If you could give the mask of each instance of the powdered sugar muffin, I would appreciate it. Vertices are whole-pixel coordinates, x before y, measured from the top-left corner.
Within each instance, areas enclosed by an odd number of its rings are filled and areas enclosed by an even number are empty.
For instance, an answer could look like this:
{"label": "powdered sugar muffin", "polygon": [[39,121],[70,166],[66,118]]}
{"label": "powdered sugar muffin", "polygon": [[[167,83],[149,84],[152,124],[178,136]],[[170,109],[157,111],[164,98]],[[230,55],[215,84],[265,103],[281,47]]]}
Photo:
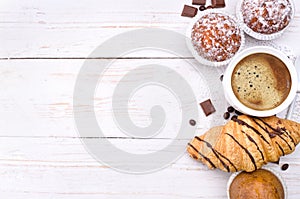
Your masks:
{"label": "powdered sugar muffin", "polygon": [[240,48],[242,44],[242,32],[234,19],[226,14],[213,12],[210,12],[200,17],[200,19],[194,24],[192,29],[191,36],[192,44],[198,55],[207,60],[211,62],[223,62],[228,61],[237,53]]}
{"label": "powdered sugar muffin", "polygon": [[[278,36],[272,37],[270,36],[264,37],[261,35],[269,35],[276,34],[279,36],[283,29],[287,27],[291,20],[293,16],[293,5],[292,0],[242,0],[238,13],[238,16],[247,28],[245,31],[252,36],[258,39],[272,39]],[[253,35],[251,31],[254,31]]]}

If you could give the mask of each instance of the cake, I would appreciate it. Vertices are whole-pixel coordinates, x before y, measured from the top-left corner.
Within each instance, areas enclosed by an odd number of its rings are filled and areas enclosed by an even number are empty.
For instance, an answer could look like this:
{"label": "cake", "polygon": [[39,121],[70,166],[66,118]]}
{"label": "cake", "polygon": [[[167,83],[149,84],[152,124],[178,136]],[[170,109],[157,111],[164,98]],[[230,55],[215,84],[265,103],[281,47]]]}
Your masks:
{"label": "cake", "polygon": [[250,173],[242,172],[236,176],[229,187],[229,191],[230,199],[243,199],[247,198],[266,199],[284,199],[285,197],[284,190],[283,186],[281,182],[272,172],[265,169],[260,169]]}
{"label": "cake", "polygon": [[292,6],[290,0],[243,0],[241,5],[241,9],[242,19],[246,26],[255,32],[263,34],[271,34],[276,33],[284,29],[289,23],[292,17]]}
{"label": "cake", "polygon": [[220,62],[228,60],[234,56],[236,52],[240,49],[242,42],[241,30],[237,24],[234,19],[227,15],[222,13],[215,13],[211,12],[204,15],[195,23],[192,29],[191,38],[194,49],[197,51],[198,55],[202,57],[207,60],[214,62]]}

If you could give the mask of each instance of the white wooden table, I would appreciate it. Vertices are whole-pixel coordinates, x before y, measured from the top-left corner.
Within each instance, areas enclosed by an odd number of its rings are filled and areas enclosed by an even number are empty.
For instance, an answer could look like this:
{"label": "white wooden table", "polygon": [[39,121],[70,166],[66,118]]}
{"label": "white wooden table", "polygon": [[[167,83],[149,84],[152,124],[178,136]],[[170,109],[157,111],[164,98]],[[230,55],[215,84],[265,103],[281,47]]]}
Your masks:
{"label": "white wooden table", "polygon": [[[49,198],[61,199],[102,198],[173,198],[226,198],[226,184],[230,174],[216,170],[211,171],[185,154],[179,159],[167,167],[156,172],[140,175],[126,174],[118,172],[96,161],[85,149],[81,142],[74,123],[73,114],[73,93],[76,77],[86,57],[99,45],[113,36],[129,30],[146,27],[153,27],[164,28],[184,34],[191,19],[180,16],[184,3],[191,5],[191,0],[153,0],[149,1],[141,0],[89,0],[83,1],[63,0],[41,1],[1,0],[0,6],[0,117],[0,198],[7,199],[28,198],[32,199]],[[300,195],[300,149],[293,153],[281,159],[280,165],[271,165],[274,169],[278,170],[285,180],[288,188],[289,198],[299,199]],[[133,145],[134,140],[128,139],[117,133],[111,132],[107,136],[114,143],[129,151],[147,152],[158,149],[168,142],[168,139],[160,139],[144,140],[138,145]],[[296,17],[289,28],[282,37],[273,41],[279,45],[287,46],[293,50],[296,56],[300,56],[299,36],[300,32],[300,1],[295,0],[296,8]],[[136,58],[120,59],[115,67],[120,67],[143,63],[147,61],[169,64],[178,64],[179,60],[155,53],[141,53]],[[298,99],[292,119],[300,122],[300,99]],[[107,103],[107,98],[97,98],[99,112],[104,113],[104,117],[109,114],[100,108]],[[236,1],[228,1],[225,11],[234,15]],[[133,117],[147,123],[147,114],[140,116],[138,110]],[[279,166],[287,162],[290,166],[287,171],[281,171]],[[188,59],[195,64],[198,62],[188,57],[182,59]],[[100,60],[105,58],[98,57],[94,60]]]}

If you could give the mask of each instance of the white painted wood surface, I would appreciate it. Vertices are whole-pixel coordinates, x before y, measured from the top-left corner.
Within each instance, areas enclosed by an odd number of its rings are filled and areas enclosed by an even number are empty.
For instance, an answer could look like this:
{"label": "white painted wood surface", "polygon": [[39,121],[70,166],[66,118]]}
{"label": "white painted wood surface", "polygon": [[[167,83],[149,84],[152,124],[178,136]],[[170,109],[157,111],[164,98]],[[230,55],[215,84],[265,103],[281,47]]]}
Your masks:
{"label": "white painted wood surface", "polygon": [[[81,143],[76,130],[73,118],[72,97],[76,76],[86,57],[99,45],[111,37],[125,31],[143,27],[158,27],[171,29],[184,34],[191,19],[179,16],[184,4],[191,4],[191,1],[169,0],[119,0],[115,1],[105,0],[72,1],[68,0],[41,1],[3,0],[0,4],[0,91],[0,198],[8,199],[29,198],[62,198],[66,199],[73,198],[77,199],[88,198],[164,198],[226,198],[226,183],[230,174],[219,171],[210,171],[200,163],[194,161],[185,153],[180,159],[164,169],[157,172],[143,175],[133,175],[120,173],[103,165],[92,158]],[[165,134],[149,140],[131,140],[112,130],[108,136],[113,143],[120,146],[129,151],[149,152],[156,151],[168,143],[169,139],[158,138],[171,138],[173,134]],[[280,165],[269,165],[281,173],[286,181],[290,198],[300,198],[300,149],[294,153],[282,158],[281,163],[290,163],[290,168],[286,171],[280,171]],[[278,39],[273,42],[293,49],[296,56],[300,56],[300,47],[298,40],[300,29],[300,2],[295,0],[296,8],[296,16],[288,30]],[[168,56],[154,52],[137,54],[136,57],[144,57],[148,59],[123,59],[118,62],[120,67],[131,65]],[[296,108],[292,119],[300,122],[300,96],[296,104]],[[133,112],[133,116],[139,116],[141,122],[148,122],[148,114],[142,111]],[[226,11],[234,15],[235,1],[227,1]],[[106,99],[96,98],[100,112],[106,114],[101,105],[107,103]],[[158,61],[168,64],[179,64],[175,59],[165,58]],[[196,64],[195,60],[186,58]]]}

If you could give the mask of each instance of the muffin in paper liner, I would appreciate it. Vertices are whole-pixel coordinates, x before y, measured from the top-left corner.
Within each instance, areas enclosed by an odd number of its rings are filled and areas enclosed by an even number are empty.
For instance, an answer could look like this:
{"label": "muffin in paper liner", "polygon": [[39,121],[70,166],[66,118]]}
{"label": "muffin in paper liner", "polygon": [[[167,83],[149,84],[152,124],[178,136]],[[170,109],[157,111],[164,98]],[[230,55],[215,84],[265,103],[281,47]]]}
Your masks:
{"label": "muffin in paper liner", "polygon": [[[197,61],[205,65],[217,67],[227,65],[230,61],[243,47],[245,43],[245,39],[244,34],[240,26],[235,17],[224,12],[217,11],[211,10],[206,10],[201,12],[201,14],[197,15],[194,19],[190,24],[188,28],[186,33],[187,41],[187,45],[192,54]],[[204,34],[200,36],[192,38],[193,33],[195,33],[194,27],[198,26],[198,30],[208,30],[204,33],[214,33],[225,34],[222,38],[218,38],[213,35],[208,35]],[[228,57],[219,60],[215,59],[217,55],[209,56],[210,52],[213,52],[213,50],[218,50],[223,51]],[[197,39],[206,37],[209,42],[217,42],[210,44],[214,46],[214,48],[208,45],[204,45],[200,46],[201,44],[198,40],[198,42],[194,41]],[[215,16],[222,17],[221,19],[227,19],[219,21],[216,19],[212,22],[210,18],[206,18],[209,16],[211,17]],[[220,32],[215,30],[209,29],[209,27],[214,25],[216,27],[220,28]],[[227,50],[231,48],[229,47],[236,48],[231,52]],[[205,29],[200,29],[200,25],[203,25]],[[238,37],[238,42],[234,43],[236,37]],[[229,28],[229,30],[224,28],[224,27]],[[209,52],[204,52],[205,49]],[[199,23],[201,22],[207,22],[205,23]],[[218,24],[212,24],[216,22]],[[228,27],[228,24],[232,26]]]}
{"label": "muffin in paper liner", "polygon": [[[260,0],[239,0],[236,7],[236,14],[238,21],[241,25],[241,27],[244,31],[245,33],[254,38],[260,40],[270,40],[275,39],[281,36],[283,33],[289,26],[294,17],[295,9],[293,0],[280,0],[276,2],[269,0],[265,0],[269,7],[265,8],[267,9],[262,10],[261,6],[256,6],[255,4]],[[247,25],[244,19],[243,13],[242,8],[244,1],[248,1],[255,10],[247,9],[247,13],[251,13],[252,17],[248,15],[246,19],[251,19],[249,23],[256,23],[257,21],[262,24],[267,23],[267,21],[265,21],[263,17],[259,16],[255,16],[255,18],[253,18],[256,12],[263,12],[265,15],[268,10],[268,16],[270,15],[269,19],[271,19],[273,23],[277,16],[277,23],[280,23],[278,24],[272,24],[274,32],[270,32],[268,33],[267,34],[268,30],[260,30],[256,31]],[[289,3],[290,12],[288,13],[281,13],[283,15],[279,15],[280,9],[275,8],[271,6],[276,6],[280,4],[280,1],[286,1],[286,3]],[[287,14],[288,19],[287,24],[282,24],[283,22],[284,21],[280,18],[285,15],[286,14]],[[255,27],[260,27],[260,26],[256,24]],[[281,27],[276,27],[276,25],[280,26]],[[271,23],[271,21],[268,22]],[[271,15],[273,14],[274,16]]]}
{"label": "muffin in paper liner", "polygon": [[[262,170],[266,170],[270,172],[275,175],[281,184],[283,188],[284,194],[284,199],[287,199],[288,197],[288,193],[286,184],[284,179],[279,173],[279,172],[274,169],[267,166],[264,166],[260,169]],[[238,171],[240,172],[236,172],[232,174],[231,175],[227,183],[227,198],[230,199],[231,199],[230,196],[230,189],[231,185],[234,180],[240,173],[245,172],[243,171]]]}

